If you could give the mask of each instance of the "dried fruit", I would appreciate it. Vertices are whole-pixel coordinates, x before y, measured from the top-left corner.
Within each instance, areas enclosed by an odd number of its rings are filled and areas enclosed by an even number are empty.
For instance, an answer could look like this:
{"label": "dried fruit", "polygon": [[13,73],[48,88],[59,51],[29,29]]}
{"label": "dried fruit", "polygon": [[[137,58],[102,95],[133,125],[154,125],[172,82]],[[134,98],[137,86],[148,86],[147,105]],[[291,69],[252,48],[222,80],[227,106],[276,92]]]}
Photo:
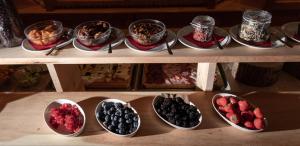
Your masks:
{"label": "dried fruit", "polygon": [[260,108],[256,107],[258,108],[255,108],[253,112],[256,117],[259,118],[263,118],[264,116]]}
{"label": "dried fruit", "polygon": [[257,118],[254,120],[254,124],[255,128],[260,129],[264,129],[265,125],[264,121],[262,120],[264,119]]}

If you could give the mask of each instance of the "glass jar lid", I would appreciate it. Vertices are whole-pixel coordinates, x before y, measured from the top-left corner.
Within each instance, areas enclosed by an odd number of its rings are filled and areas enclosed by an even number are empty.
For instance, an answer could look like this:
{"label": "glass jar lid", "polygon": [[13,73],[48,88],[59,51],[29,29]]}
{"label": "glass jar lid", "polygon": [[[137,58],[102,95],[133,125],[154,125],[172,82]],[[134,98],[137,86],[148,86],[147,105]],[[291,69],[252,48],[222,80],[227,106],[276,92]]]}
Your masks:
{"label": "glass jar lid", "polygon": [[246,20],[259,23],[270,23],[272,18],[271,12],[270,14],[269,12],[262,10],[246,10],[243,15],[243,18]]}
{"label": "glass jar lid", "polygon": [[213,26],[215,25],[215,21],[214,18],[213,18],[209,16],[203,15],[199,15],[201,16],[197,16],[192,20],[191,25],[197,27],[208,27]]}

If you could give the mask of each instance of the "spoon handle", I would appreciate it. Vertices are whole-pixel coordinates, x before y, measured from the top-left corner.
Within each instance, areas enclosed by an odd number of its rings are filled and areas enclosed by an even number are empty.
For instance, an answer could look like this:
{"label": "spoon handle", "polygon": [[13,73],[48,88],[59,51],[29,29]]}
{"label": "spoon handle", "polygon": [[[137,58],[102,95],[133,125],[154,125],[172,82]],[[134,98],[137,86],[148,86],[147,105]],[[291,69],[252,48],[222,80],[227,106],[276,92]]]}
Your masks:
{"label": "spoon handle", "polygon": [[49,55],[57,48],[56,45],[50,49],[45,55],[48,56]]}
{"label": "spoon handle", "polygon": [[173,53],[167,41],[166,40],[166,44],[168,52],[170,55],[173,55]]}

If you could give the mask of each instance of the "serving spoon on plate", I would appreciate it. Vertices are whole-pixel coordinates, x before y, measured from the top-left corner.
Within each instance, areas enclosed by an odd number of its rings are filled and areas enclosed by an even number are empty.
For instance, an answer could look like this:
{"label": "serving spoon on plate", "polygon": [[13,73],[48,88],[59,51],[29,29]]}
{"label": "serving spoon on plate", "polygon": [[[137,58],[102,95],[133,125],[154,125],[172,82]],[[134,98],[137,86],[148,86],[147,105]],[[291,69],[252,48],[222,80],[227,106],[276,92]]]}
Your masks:
{"label": "serving spoon on plate", "polygon": [[60,48],[65,46],[65,45],[69,43],[68,40],[70,40],[73,36],[73,29],[69,28],[64,28],[64,31],[62,37],[61,35],[61,40],[62,38],[63,42],[56,45],[51,48],[45,55],[47,56],[51,54],[53,54],[51,53],[55,50],[61,49]]}

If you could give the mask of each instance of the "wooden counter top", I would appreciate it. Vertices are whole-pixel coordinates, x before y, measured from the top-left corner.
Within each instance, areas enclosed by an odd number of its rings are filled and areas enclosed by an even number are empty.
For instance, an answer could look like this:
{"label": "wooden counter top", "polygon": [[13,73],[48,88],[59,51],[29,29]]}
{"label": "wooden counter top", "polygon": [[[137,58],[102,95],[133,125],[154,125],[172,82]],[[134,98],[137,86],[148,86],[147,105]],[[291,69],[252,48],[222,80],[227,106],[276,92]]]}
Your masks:
{"label": "wooden counter top", "polygon": [[[155,92],[75,92],[58,93],[42,92],[40,93],[0,93],[0,145],[36,145],[40,146],[45,145],[82,145],[115,146],[119,145],[138,146],[174,146],[179,145],[198,146],[202,145],[209,146],[214,146],[218,145],[227,146],[239,146],[243,145],[248,146],[292,146],[300,144],[300,120],[299,116],[300,108],[300,92],[288,93],[253,93],[244,97],[248,99],[255,104],[261,107],[269,121],[269,128],[264,132],[254,134],[242,132],[230,126],[217,115],[212,109],[211,102],[211,97],[216,93],[206,92],[183,92],[190,95],[190,100],[196,104],[203,114],[203,122],[197,129],[189,131],[177,130],[162,122],[155,114],[152,109],[151,103],[154,96],[161,93]],[[97,103],[107,97],[119,98],[125,101],[130,101],[131,105],[136,108],[141,117],[142,123],[141,127],[136,136],[131,138],[121,138],[113,136],[102,129],[96,121],[94,114],[94,110]],[[66,137],[54,134],[46,125],[43,118],[43,112],[47,105],[56,98],[67,98],[76,101],[82,106],[86,113],[87,117],[87,123],[86,128],[82,135],[78,137]]]}

